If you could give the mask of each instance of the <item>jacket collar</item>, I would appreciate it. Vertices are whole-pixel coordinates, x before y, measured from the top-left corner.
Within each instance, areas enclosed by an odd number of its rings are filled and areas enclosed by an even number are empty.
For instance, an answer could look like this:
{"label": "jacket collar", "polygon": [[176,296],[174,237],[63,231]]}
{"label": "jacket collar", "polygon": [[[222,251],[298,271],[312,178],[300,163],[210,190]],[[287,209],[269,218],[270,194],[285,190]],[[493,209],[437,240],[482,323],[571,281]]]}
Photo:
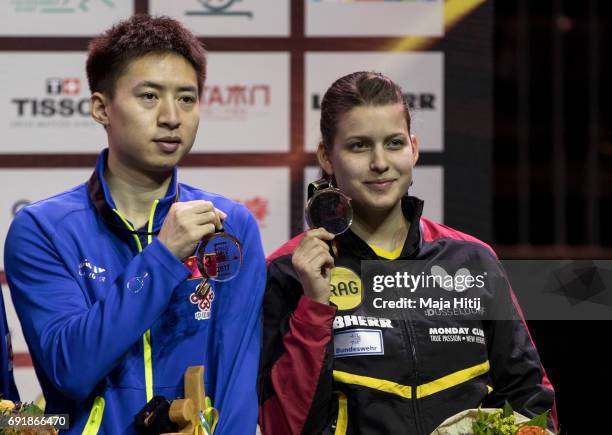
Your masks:
{"label": "jacket collar", "polygon": [[[416,197],[405,195],[401,200],[401,206],[404,216],[410,224],[410,226],[402,251],[398,259],[406,259],[412,257],[416,254],[421,243],[420,219],[423,211],[424,201]],[[339,236],[337,240],[340,245],[340,249],[348,249],[352,251],[361,258],[368,259],[378,259],[378,257],[366,242],[365,242],[349,229],[349,230]]]}
{"label": "jacket collar", "polygon": [[[108,147],[101,152],[98,158],[95,169],[87,183],[89,197],[92,203],[98,212],[105,221],[114,227],[125,228],[125,226],[113,210],[116,206],[105,178],[104,173],[107,166]],[[154,213],[153,232],[157,233],[160,229],[165,217],[173,203],[179,200],[179,191],[177,181],[177,168],[175,167],[172,174],[172,178],[169,185],[168,190],[163,198],[160,198]]]}

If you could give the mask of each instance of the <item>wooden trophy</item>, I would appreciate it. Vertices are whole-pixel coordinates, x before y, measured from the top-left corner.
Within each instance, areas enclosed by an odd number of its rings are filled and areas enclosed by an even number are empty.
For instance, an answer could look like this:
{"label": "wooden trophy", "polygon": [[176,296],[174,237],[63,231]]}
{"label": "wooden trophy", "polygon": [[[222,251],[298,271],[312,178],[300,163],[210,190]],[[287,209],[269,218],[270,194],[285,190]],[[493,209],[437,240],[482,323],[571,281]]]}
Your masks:
{"label": "wooden trophy", "polygon": [[173,433],[167,433],[162,435],[172,435],[185,434],[198,435],[203,431],[199,430],[200,422],[199,411],[204,410],[205,406],[204,371],[204,366],[190,366],[186,371],[184,377],[184,399],[177,399],[172,401],[169,410],[169,416],[170,420],[179,426],[179,432]]}

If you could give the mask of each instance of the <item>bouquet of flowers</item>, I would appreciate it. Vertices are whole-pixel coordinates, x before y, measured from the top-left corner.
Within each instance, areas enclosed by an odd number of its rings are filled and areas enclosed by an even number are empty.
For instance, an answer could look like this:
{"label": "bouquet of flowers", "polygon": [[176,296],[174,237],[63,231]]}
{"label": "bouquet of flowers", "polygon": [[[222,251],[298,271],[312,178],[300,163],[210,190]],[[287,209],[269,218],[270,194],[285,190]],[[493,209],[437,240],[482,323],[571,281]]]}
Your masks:
{"label": "bouquet of flowers", "polygon": [[[19,421],[25,417],[43,417],[44,413],[39,407],[32,403],[15,403],[9,400],[0,400],[0,416],[4,419],[14,417],[18,417]],[[0,428],[0,435],[57,435],[59,432],[54,426],[46,424],[26,427],[26,426],[16,424],[13,426],[8,419],[8,424],[4,427]]]}
{"label": "bouquet of flowers", "polygon": [[431,435],[555,435],[547,429],[547,422],[549,410],[531,419],[513,411],[509,403],[507,401],[503,409],[492,409],[482,408],[465,410],[445,420]]}

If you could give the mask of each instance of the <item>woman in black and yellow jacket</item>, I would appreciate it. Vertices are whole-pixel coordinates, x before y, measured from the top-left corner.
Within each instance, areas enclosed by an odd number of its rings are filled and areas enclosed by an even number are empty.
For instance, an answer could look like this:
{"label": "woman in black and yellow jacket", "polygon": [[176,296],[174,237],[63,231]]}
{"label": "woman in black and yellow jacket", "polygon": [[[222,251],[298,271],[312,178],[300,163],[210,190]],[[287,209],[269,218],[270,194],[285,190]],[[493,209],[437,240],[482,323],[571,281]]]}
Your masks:
{"label": "woman in black and yellow jacket", "polygon": [[[355,215],[350,230],[336,236],[319,227],[294,238],[269,257],[267,290],[264,302],[264,336],[259,378],[260,426],[264,435],[289,434],[429,434],[445,419],[463,410],[478,407],[501,407],[507,400],[517,412],[531,417],[552,408],[549,426],[556,427],[554,393],[509,286],[480,288],[480,295],[495,311],[502,303],[506,309],[502,317],[461,317],[462,312],[431,304],[423,310],[409,308],[374,312],[365,308],[372,300],[372,289],[362,283],[362,260],[420,260],[430,274],[470,274],[466,264],[492,276],[504,276],[492,248],[472,237],[422,217],[423,201],[405,194],[412,183],[412,170],[418,158],[418,140],[410,131],[410,115],[400,88],[384,75],[362,71],[337,79],[322,100],[321,141],[316,155],[323,170],[351,199]],[[441,301],[449,289],[432,287],[425,293],[434,301]]]}

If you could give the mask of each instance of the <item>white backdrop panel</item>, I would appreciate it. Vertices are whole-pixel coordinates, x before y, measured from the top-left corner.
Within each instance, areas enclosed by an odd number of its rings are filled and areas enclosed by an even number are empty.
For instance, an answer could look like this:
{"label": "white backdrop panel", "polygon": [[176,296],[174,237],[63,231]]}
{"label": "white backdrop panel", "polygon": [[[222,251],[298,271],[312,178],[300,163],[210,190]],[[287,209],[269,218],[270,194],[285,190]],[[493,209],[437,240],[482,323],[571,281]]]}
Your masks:
{"label": "white backdrop panel", "polygon": [[305,150],[314,151],[321,137],[319,128],[320,112],[319,106],[326,90],[337,79],[347,74],[358,71],[378,71],[388,76],[402,87],[404,93],[416,104],[412,112],[412,132],[418,136],[421,151],[444,151],[444,127],[444,70],[443,53],[436,52],[428,53],[380,53],[370,52],[348,53],[306,53],[305,66],[305,94],[304,98],[305,126]]}
{"label": "white backdrop panel", "polygon": [[444,34],[443,12],[443,0],[411,0],[397,1],[363,0],[359,1],[343,0],[306,0],[306,35],[311,36],[404,36],[408,35],[438,37]]}
{"label": "white backdrop panel", "polygon": [[133,1],[116,0],[5,0],[0,3],[0,36],[93,36],[105,30],[118,20],[129,17],[134,12]]}
{"label": "white backdrop panel", "polygon": [[219,168],[180,168],[179,173],[179,181],[204,190],[220,194],[243,203],[250,209],[258,222],[266,255],[288,240],[290,234],[289,221],[289,185],[290,181],[288,168],[245,168],[221,167]]}
{"label": "white backdrop panel", "polygon": [[8,85],[0,87],[0,130],[4,136],[0,144],[0,153],[97,153],[106,145],[106,136],[102,127],[94,122],[89,113],[89,92],[85,70],[86,53],[82,52],[0,52],[0,81]]}
{"label": "white backdrop panel", "polygon": [[212,52],[209,57],[209,67],[207,79],[202,98],[200,127],[194,148],[194,152],[260,152],[264,151],[277,152],[289,152],[289,53],[254,53],[238,52],[228,53]]}
{"label": "white backdrop panel", "polygon": [[218,36],[233,37],[246,35],[251,36],[289,36],[289,30],[290,4],[289,0],[276,0],[272,2],[257,0],[172,0],[149,0],[149,12],[156,15],[161,14],[173,17],[185,24],[193,32],[199,36]]}

